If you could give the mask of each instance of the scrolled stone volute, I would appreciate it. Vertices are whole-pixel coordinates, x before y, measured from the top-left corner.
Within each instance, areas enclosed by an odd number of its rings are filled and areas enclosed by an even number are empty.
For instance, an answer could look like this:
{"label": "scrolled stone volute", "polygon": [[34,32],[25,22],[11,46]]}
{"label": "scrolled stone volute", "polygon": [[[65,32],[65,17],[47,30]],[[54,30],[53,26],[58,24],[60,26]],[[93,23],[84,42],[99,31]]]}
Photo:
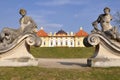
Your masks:
{"label": "scrolled stone volute", "polygon": [[94,46],[98,45],[100,42],[100,38],[95,34],[91,35],[88,37],[88,43]]}
{"label": "scrolled stone volute", "polygon": [[26,42],[28,45],[33,46],[39,47],[41,45],[42,41],[39,37],[36,36],[38,35],[30,35],[30,36],[26,38]]}
{"label": "scrolled stone volute", "polygon": [[87,39],[89,44],[95,47],[95,50],[94,55],[87,59],[89,60],[87,62],[88,66],[97,67],[109,67],[120,66],[120,62],[119,64],[120,58],[120,43],[118,41],[114,40],[113,40],[109,38],[105,35],[103,33],[99,33],[95,32],[97,33],[93,33],[89,35]]}
{"label": "scrolled stone volute", "polygon": [[[30,53],[30,46],[40,47],[41,43],[42,43],[41,38],[37,36],[36,32],[37,30],[37,26],[35,22],[33,21],[31,17],[27,16],[25,15],[27,14],[20,13],[23,14],[21,18],[20,19],[20,28],[16,29],[8,28],[9,27],[3,28],[2,32],[1,30],[0,39],[0,60],[13,59],[26,58],[30,59],[34,59],[34,58]],[[24,12],[24,9],[23,10]]]}

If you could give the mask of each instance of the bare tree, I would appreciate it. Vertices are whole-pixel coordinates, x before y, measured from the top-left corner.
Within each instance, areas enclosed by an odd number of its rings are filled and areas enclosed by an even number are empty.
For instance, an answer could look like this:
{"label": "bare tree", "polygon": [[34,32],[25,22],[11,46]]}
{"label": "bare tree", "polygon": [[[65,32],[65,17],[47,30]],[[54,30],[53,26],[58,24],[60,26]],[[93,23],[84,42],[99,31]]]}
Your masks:
{"label": "bare tree", "polygon": [[116,25],[117,25],[118,29],[119,32],[120,30],[120,12],[118,10],[113,17],[113,20]]}

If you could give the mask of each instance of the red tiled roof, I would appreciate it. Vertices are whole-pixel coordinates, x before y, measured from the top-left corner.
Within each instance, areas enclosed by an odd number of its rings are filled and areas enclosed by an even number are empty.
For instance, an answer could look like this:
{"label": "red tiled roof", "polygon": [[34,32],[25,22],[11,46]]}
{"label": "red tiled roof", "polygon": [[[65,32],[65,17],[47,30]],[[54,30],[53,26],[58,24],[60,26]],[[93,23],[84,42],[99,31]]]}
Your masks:
{"label": "red tiled roof", "polygon": [[41,37],[47,37],[49,35],[42,29],[40,29],[37,33],[38,36]]}
{"label": "red tiled roof", "polygon": [[75,35],[76,36],[83,37],[88,36],[88,33],[83,30],[79,30]]}

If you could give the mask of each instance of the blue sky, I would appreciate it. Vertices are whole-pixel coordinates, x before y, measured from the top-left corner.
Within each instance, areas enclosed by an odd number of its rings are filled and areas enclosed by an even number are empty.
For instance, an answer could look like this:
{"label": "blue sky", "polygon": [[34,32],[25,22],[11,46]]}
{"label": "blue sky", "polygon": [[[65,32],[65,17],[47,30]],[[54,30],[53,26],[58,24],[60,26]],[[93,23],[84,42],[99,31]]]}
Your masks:
{"label": "blue sky", "polygon": [[116,13],[114,12],[120,11],[120,0],[1,0],[0,3],[0,29],[1,31],[3,27],[17,28],[21,25],[19,25],[19,20],[21,16],[19,14],[19,9],[22,8],[26,9],[27,11],[27,15],[31,16],[34,19],[38,26],[38,29],[40,29],[40,27],[43,27],[46,32],[56,32],[61,29],[65,30],[67,32],[71,32],[71,31],[75,32],[79,31],[79,28],[82,27],[83,27],[83,29],[89,33],[93,28],[91,24],[94,20],[96,20],[99,14],[103,13],[103,8],[106,7],[110,7],[111,9],[111,13],[112,15]]}

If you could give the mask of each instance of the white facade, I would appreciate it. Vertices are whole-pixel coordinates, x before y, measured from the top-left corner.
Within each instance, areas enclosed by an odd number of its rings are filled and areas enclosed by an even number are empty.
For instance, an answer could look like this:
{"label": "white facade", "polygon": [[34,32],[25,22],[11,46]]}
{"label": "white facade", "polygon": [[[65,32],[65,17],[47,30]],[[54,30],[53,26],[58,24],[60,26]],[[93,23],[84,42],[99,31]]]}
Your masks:
{"label": "white facade", "polygon": [[73,32],[67,33],[62,30],[61,30],[56,33],[56,31],[53,35],[50,31],[50,34],[47,34],[42,28],[38,33],[38,37],[39,35],[42,40],[42,44],[41,47],[84,47],[83,41],[85,36],[89,35],[81,29],[79,30],[80,31],[74,34]]}
{"label": "white facade", "polygon": [[74,47],[74,38],[70,37],[60,37],[54,36],[56,37],[50,37],[48,43],[49,41],[49,46],[47,47]]}

